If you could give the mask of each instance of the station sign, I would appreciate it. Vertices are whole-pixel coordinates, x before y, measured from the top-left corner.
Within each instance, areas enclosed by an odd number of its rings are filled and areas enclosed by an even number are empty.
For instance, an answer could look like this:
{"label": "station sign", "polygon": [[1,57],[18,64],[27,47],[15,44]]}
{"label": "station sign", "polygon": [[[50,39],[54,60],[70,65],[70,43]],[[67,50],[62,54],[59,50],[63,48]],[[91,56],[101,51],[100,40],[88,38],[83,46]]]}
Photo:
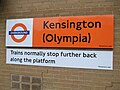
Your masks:
{"label": "station sign", "polygon": [[114,24],[113,15],[96,15],[92,16],[73,16],[55,17],[36,18],[17,19],[9,19],[7,20],[6,31],[6,46],[9,47],[41,47],[64,48],[113,48],[113,38],[114,32],[113,34]]}

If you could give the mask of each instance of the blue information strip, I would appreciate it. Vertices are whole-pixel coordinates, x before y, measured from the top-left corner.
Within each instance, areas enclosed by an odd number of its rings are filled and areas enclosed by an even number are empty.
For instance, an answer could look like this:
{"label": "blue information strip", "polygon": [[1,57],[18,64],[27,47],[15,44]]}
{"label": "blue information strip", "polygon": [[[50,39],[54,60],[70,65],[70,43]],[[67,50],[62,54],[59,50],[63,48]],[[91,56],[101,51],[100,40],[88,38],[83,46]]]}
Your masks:
{"label": "blue information strip", "polygon": [[30,32],[28,31],[9,31],[9,35],[29,35]]}

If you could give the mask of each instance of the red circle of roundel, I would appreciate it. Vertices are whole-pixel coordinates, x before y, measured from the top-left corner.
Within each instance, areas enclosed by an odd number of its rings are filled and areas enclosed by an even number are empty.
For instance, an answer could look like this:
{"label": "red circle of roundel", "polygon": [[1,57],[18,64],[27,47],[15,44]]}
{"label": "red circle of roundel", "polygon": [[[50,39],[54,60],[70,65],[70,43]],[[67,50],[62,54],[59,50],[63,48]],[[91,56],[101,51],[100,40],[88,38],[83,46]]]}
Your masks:
{"label": "red circle of roundel", "polygon": [[[14,31],[16,29],[14,28],[21,27],[22,27],[24,31],[27,31],[27,27],[23,24],[21,23],[17,23],[19,24],[15,24],[12,28],[11,31]],[[11,37],[14,41],[18,43],[22,42],[26,39],[27,35],[23,35],[23,37],[19,39],[18,39],[13,35],[11,35]]]}

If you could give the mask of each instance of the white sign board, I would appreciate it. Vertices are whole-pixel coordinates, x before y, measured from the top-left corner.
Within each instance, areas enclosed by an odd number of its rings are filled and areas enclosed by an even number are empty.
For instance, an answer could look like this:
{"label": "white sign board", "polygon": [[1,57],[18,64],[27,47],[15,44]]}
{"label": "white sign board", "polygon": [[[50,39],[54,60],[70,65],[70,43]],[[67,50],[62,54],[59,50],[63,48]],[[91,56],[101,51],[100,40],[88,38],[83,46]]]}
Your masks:
{"label": "white sign board", "polygon": [[112,70],[113,68],[113,51],[93,51],[83,50],[85,51],[81,50],[63,50],[47,49],[21,49],[7,48],[6,55],[7,53],[6,62],[8,64],[14,64],[27,65],[44,66],[62,67],[77,68],[82,68],[97,69]]}

